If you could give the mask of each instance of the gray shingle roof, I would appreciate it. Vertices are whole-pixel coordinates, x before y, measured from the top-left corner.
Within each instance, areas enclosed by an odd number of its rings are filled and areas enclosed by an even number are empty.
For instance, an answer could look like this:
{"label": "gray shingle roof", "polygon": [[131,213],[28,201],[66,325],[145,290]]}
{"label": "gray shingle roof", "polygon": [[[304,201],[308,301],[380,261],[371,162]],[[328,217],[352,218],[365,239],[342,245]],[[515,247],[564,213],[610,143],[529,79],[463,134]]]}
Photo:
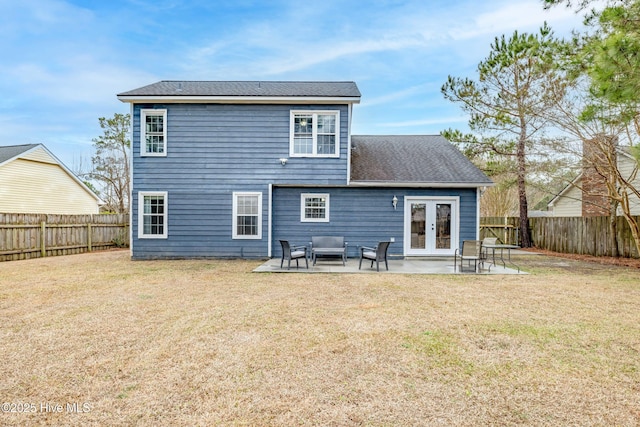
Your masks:
{"label": "gray shingle roof", "polygon": [[361,97],[360,92],[354,82],[299,82],[277,81],[162,81],[118,94],[118,96],[250,96],[283,97]]}
{"label": "gray shingle roof", "polygon": [[469,160],[453,145],[443,137],[439,135],[425,135],[357,136],[353,135],[352,140],[352,156],[351,179],[353,183],[362,182],[413,183],[434,184],[451,184],[476,186],[481,185],[491,185],[492,181]]}
{"label": "gray shingle roof", "polygon": [[24,145],[0,146],[0,164],[31,149],[38,146],[38,144],[28,144]]}

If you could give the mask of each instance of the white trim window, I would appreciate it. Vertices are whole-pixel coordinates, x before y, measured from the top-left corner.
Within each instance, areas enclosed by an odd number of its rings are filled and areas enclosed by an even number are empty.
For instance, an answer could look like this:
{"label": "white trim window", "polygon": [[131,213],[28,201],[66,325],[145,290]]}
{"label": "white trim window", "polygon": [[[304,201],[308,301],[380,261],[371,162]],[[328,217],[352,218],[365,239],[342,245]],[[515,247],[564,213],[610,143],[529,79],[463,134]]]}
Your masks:
{"label": "white trim window", "polygon": [[142,109],[140,114],[141,130],[140,134],[141,146],[141,156],[167,156],[167,110],[163,109]]}
{"label": "white trim window", "polygon": [[167,214],[168,192],[138,192],[138,238],[167,238],[168,234]]}
{"label": "white trim window", "polygon": [[233,192],[233,226],[232,239],[262,239],[262,193],[258,192]]}
{"label": "white trim window", "polygon": [[294,111],[290,112],[290,157],[340,157],[340,112],[335,110],[323,111]]}
{"label": "white trim window", "polygon": [[329,222],[330,196],[329,194],[312,193],[303,193],[301,196],[301,222]]}

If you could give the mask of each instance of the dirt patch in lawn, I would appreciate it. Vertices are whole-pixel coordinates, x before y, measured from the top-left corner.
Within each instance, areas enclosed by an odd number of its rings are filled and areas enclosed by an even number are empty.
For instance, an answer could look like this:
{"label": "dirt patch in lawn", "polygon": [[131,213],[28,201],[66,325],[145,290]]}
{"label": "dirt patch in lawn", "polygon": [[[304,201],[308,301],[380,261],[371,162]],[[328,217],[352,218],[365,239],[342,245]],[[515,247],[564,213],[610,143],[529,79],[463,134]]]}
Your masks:
{"label": "dirt patch in lawn", "polygon": [[523,250],[536,253],[551,257],[555,257],[596,264],[614,266],[630,267],[640,269],[640,259],[636,258],[612,257],[599,257],[588,255],[576,254],[560,253],[538,248],[524,249]]}
{"label": "dirt patch in lawn", "polygon": [[127,250],[0,263],[0,396],[3,403],[0,425],[111,425],[249,425],[396,426],[441,425],[632,426],[640,424],[640,270],[595,264],[593,270],[586,270],[587,263],[563,258],[558,268],[558,258],[541,255],[519,255],[517,262],[531,274],[519,276],[458,275],[292,274],[250,273],[261,262],[240,260],[130,261]]}

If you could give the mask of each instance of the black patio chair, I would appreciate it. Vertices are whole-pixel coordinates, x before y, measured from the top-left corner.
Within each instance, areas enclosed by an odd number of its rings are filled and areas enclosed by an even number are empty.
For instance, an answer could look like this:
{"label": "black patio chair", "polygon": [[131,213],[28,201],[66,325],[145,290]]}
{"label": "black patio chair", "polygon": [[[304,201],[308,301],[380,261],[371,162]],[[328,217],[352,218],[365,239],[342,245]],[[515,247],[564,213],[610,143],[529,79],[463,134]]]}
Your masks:
{"label": "black patio chair", "polygon": [[389,241],[379,242],[375,248],[367,247],[360,247],[360,256],[359,269],[361,269],[362,261],[364,259],[371,260],[371,268],[373,268],[373,263],[376,262],[376,268],[379,273],[379,263],[384,261],[387,270],[388,270],[387,253],[388,248],[391,242]]}
{"label": "black patio chair", "polygon": [[284,260],[288,260],[288,265],[287,269],[290,269],[291,260],[296,260],[296,268],[300,268],[298,263],[300,258],[304,258],[305,260],[306,267],[308,270],[307,247],[305,246],[294,246],[290,245],[289,241],[285,240],[280,240],[282,250],[281,269],[283,266]]}

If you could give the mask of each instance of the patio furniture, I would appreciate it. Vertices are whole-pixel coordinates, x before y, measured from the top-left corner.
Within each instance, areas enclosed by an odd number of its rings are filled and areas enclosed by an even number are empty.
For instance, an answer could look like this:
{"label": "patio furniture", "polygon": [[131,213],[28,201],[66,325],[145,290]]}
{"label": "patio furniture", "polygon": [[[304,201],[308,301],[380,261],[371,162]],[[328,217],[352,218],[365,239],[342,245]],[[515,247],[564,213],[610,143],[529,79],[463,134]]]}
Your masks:
{"label": "patio furniture", "polygon": [[361,267],[363,259],[371,260],[371,268],[373,268],[373,263],[376,262],[376,269],[379,273],[379,263],[384,261],[387,270],[388,272],[387,252],[391,241],[383,241],[379,242],[375,248],[367,247],[364,246],[360,247],[360,257],[359,270]]}
{"label": "patio furniture", "polygon": [[334,257],[339,256],[343,263],[343,267],[346,263],[347,253],[347,244],[342,236],[313,236],[311,244],[311,255],[313,263],[311,264],[315,265],[318,257]]}
{"label": "patio furniture", "polygon": [[[518,273],[520,272],[519,266],[514,263],[511,259],[511,249],[519,249],[520,247],[516,245],[504,244],[495,244],[487,243],[486,246],[483,242],[483,250],[486,250],[486,259],[489,260],[489,251],[491,251],[491,265],[496,266],[496,251],[499,251],[499,255],[498,259],[502,264],[505,269],[507,263],[508,263],[517,269]],[[504,257],[505,250],[507,253],[507,258]]]}
{"label": "patio furniture", "polygon": [[[486,247],[488,246],[486,245],[496,245],[497,243],[497,238],[495,237],[485,237],[482,241],[481,255],[484,263],[486,261],[489,259],[489,255],[490,249]],[[491,266],[490,264],[489,269],[490,271]]]}
{"label": "patio furniture", "polygon": [[455,256],[454,263],[454,271],[457,266],[459,259],[460,265],[460,272],[464,272],[464,260],[470,268],[472,260],[474,264],[474,272],[479,272],[483,264],[482,249],[482,242],[478,240],[464,240],[462,244],[462,250],[456,249],[454,256]]}
{"label": "patio furniture", "polygon": [[304,258],[305,260],[306,267],[308,270],[307,250],[307,246],[294,246],[290,245],[289,241],[285,240],[280,240],[282,248],[282,257],[280,267],[281,269],[285,260],[288,260],[288,265],[287,269],[290,269],[291,261],[294,260],[296,261],[296,268],[300,268],[298,263],[300,258]]}

